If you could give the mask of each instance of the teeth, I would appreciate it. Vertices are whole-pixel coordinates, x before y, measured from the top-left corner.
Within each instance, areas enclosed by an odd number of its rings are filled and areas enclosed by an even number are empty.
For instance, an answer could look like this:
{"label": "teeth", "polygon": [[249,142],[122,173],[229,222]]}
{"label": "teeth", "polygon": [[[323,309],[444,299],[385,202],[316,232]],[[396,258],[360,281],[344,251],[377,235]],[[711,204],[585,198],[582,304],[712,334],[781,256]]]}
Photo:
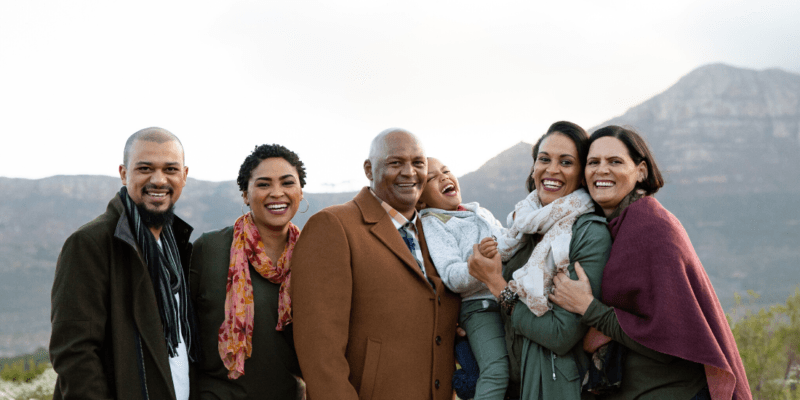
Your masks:
{"label": "teeth", "polygon": [[166,193],[148,193],[149,196],[154,197],[162,197],[166,196]]}
{"label": "teeth", "polygon": [[267,206],[268,209],[273,210],[282,210],[287,208],[289,206],[286,204],[271,204]]}
{"label": "teeth", "polygon": [[613,182],[601,182],[597,181],[599,182],[595,182],[595,186],[602,187],[609,187],[613,186]]}
{"label": "teeth", "polygon": [[412,187],[416,184],[412,183],[408,183],[406,184],[398,184],[398,186],[403,187]]}
{"label": "teeth", "polygon": [[562,186],[563,186],[563,184],[557,181],[549,180],[543,180],[542,183],[545,186],[549,188],[558,188]]}
{"label": "teeth", "polygon": [[442,191],[442,193],[445,193],[452,189],[453,190],[455,190],[455,188],[453,184],[448,184]]}

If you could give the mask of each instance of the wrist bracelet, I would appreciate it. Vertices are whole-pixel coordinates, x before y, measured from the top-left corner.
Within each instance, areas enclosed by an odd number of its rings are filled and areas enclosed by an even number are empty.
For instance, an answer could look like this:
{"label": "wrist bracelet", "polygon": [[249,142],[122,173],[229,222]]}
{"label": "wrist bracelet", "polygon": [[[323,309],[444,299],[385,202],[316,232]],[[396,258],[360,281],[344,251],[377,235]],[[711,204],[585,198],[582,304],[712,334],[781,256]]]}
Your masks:
{"label": "wrist bracelet", "polygon": [[519,299],[519,295],[510,289],[508,285],[501,291],[498,301],[502,310],[504,311],[506,315],[511,315],[512,312],[515,305]]}

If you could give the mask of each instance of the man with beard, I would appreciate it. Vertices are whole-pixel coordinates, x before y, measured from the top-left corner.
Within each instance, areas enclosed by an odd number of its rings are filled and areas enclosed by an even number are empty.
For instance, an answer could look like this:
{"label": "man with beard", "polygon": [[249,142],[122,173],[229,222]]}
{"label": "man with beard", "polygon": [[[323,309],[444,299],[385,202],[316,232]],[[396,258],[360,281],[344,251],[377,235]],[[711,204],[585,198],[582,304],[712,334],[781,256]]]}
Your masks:
{"label": "man with beard", "polygon": [[119,171],[123,186],[109,203],[105,213],[80,228],[67,239],[58,258],[52,295],[50,358],[58,376],[53,399],[158,399],[186,400],[189,396],[189,360],[196,360],[197,348],[196,332],[186,277],[191,251],[189,240],[192,228],[173,214],[173,208],[185,185],[188,169],[184,164],[183,147],[176,136],[162,128],[147,128],[134,133],[127,141]]}

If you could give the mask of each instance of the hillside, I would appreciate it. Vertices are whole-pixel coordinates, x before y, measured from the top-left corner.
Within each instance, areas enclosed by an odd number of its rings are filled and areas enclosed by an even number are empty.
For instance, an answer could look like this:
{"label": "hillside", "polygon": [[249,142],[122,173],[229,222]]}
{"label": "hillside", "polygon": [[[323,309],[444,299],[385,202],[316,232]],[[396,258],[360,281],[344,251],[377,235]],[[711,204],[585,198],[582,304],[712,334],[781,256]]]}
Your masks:
{"label": "hillside", "polygon": [[[66,238],[79,227],[104,212],[110,199],[117,193],[121,185],[119,178],[104,176],[55,176],[36,180],[0,178],[0,253],[0,357],[28,352],[48,344],[50,328],[50,296],[56,259]],[[176,207],[176,214],[188,221],[194,228],[192,239],[196,239],[201,233],[230,225],[241,213],[240,196],[236,182],[207,182],[190,178]],[[329,205],[342,203],[352,198],[353,193],[318,194],[308,193],[306,197],[311,205],[308,211],[295,217],[294,222],[301,226],[315,212]]]}
{"label": "hillside", "polygon": [[[668,182],[656,197],[683,222],[725,308],[731,306],[733,293],[752,289],[761,293],[765,302],[781,302],[800,281],[795,265],[800,256],[800,211],[797,207],[800,166],[795,160],[800,149],[800,75],[777,70],[751,71],[718,64],[700,67],[660,94],[603,124],[632,125],[648,139]],[[0,178],[0,291],[0,357],[24,353],[46,345],[49,339],[49,298],[55,263],[62,244],[70,233],[104,211],[109,199],[119,190],[119,178],[100,176],[56,176],[37,180]],[[481,168],[460,178],[464,201],[477,201],[491,210],[501,222],[525,194],[524,183],[532,165],[531,144],[521,142],[487,161]],[[175,212],[195,227],[194,238],[203,232],[229,225],[241,212],[241,200],[235,182],[209,182],[189,179]],[[354,193],[309,194],[310,211],[296,216],[295,221],[300,227],[316,210],[351,199]],[[531,132],[531,143],[542,132]]]}
{"label": "hillside", "polygon": [[[800,190],[800,165],[796,161],[800,148],[800,75],[777,70],[754,71],[718,64],[702,66],[688,74],[662,93],[591,130],[611,124],[633,127],[647,138],[667,183],[655,196],[663,205],[678,217],[686,229],[724,305],[731,306],[733,292],[752,289],[762,294],[764,303],[782,301],[800,281],[795,265],[800,256],[800,211],[797,207]],[[532,164],[530,144],[520,143],[493,158],[476,171],[461,178],[465,201],[480,201],[503,222],[515,203],[525,195],[524,182]]]}

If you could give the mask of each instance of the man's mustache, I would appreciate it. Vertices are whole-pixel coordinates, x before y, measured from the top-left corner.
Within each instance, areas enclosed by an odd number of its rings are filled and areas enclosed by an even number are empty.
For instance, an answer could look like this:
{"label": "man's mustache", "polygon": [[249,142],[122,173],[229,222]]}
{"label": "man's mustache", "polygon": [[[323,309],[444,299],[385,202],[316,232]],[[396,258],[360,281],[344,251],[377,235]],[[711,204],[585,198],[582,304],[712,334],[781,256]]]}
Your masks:
{"label": "man's mustache", "polygon": [[148,183],[142,187],[142,194],[146,193],[149,190],[167,190],[169,194],[173,194],[174,190],[172,186],[168,184],[158,186],[154,184]]}

